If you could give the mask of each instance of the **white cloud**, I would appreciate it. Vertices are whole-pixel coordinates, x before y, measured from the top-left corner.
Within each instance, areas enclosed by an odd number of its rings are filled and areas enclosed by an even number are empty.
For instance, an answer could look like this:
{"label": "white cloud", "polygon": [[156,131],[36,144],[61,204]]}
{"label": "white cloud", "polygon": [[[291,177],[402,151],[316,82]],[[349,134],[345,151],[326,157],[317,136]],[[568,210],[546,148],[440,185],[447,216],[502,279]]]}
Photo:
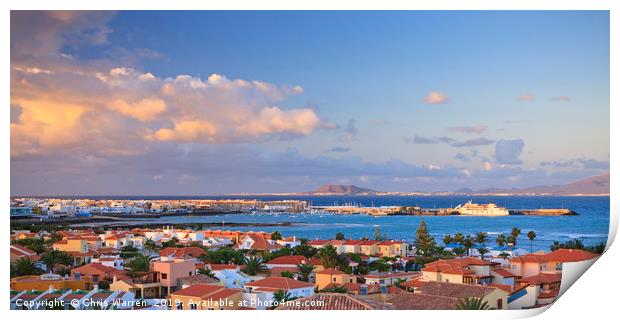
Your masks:
{"label": "white cloud", "polygon": [[449,97],[445,94],[440,92],[432,91],[433,92],[429,92],[429,93],[424,99],[427,104],[443,104],[448,102],[449,101]]}

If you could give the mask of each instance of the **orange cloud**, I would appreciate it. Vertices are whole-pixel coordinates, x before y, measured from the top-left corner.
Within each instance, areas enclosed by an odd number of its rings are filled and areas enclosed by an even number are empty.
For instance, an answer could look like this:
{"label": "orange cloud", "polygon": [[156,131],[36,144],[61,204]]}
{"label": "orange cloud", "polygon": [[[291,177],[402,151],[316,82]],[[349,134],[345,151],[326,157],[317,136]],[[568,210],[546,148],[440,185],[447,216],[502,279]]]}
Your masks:
{"label": "orange cloud", "polygon": [[443,104],[448,102],[449,98],[446,94],[439,92],[431,91],[433,92],[429,92],[429,93],[424,99],[427,104]]}

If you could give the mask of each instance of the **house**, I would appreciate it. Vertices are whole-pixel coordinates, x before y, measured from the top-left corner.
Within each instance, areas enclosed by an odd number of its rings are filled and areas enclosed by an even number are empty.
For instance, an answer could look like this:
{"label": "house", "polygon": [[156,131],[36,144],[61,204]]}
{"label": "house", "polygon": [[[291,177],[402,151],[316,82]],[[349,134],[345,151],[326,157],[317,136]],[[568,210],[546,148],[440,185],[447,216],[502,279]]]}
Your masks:
{"label": "house", "polygon": [[21,258],[25,258],[33,262],[37,261],[40,259],[40,255],[39,255],[35,252],[25,247],[17,245],[11,245],[10,248],[10,262],[13,263],[17,260]]}
{"label": "house", "polygon": [[162,286],[160,282],[160,272],[149,272],[140,273],[136,276],[121,278],[114,276],[109,288],[112,290],[117,290],[127,292],[131,292],[137,299],[160,298],[164,296]]}
{"label": "house", "polygon": [[543,306],[552,303],[558,297],[559,293],[562,276],[561,273],[540,273],[540,274],[519,279],[520,284],[531,286],[533,291],[533,296],[536,297],[536,302],[535,306]]}
{"label": "house", "polygon": [[267,251],[272,252],[282,248],[282,246],[273,240],[269,239],[265,236],[260,235],[256,234],[246,234],[241,240],[237,246],[238,249],[254,250],[261,251]]}
{"label": "house", "polygon": [[323,270],[315,272],[316,283],[318,290],[322,290],[327,287],[333,284],[338,285],[343,285],[349,283],[357,283],[357,275],[344,273],[344,272],[332,268],[328,268]]}
{"label": "house", "polygon": [[369,240],[365,240],[367,241],[363,241],[360,243],[358,245],[360,249],[360,254],[371,256],[378,255],[380,252],[379,247],[378,247],[381,242],[382,241]]}
{"label": "house", "polygon": [[397,283],[398,281],[402,280],[407,281],[418,277],[421,275],[420,272],[386,272],[384,273],[368,274],[364,276],[366,284],[378,284],[393,285]]}
{"label": "house", "polygon": [[179,310],[230,310],[239,309],[242,305],[242,289],[232,289],[217,285],[199,284],[184,288],[170,294],[171,308]]}
{"label": "house", "polygon": [[181,278],[194,275],[196,272],[194,259],[179,259],[162,256],[160,260],[154,261],[151,264],[151,271],[159,273],[159,277],[162,288],[162,295],[166,295],[177,289],[178,279]]}
{"label": "house", "polygon": [[60,275],[48,273],[39,276],[35,275],[22,276],[13,278],[10,281],[10,286],[11,290],[19,291],[30,290],[38,290],[43,291],[49,289],[50,286],[60,290],[72,289],[73,290],[91,290],[93,287],[93,283],[92,278],[85,276],[62,277]]}
{"label": "house", "polygon": [[224,247],[229,246],[233,244],[233,242],[231,239],[224,237],[208,237],[202,240],[202,245],[209,248],[213,248]]}
{"label": "house", "polygon": [[403,241],[388,240],[390,241],[384,241],[380,242],[377,246],[379,255],[385,257],[406,257],[408,252],[407,251],[407,244]]}
{"label": "house", "polygon": [[191,246],[189,247],[183,247],[179,248],[175,247],[170,247],[164,248],[159,251],[160,256],[165,257],[169,257],[173,258],[182,259],[198,258],[202,255],[206,253],[206,251],[199,247]]}
{"label": "house", "polygon": [[441,260],[436,261],[426,264],[422,270],[423,280],[456,283],[487,284],[494,282],[494,276],[491,271],[502,266],[498,263],[479,259],[471,257],[460,258]]}
{"label": "house", "polygon": [[196,275],[178,278],[177,281],[177,288],[181,288],[182,289],[190,286],[202,284],[211,284],[209,285],[221,284],[220,280],[201,274],[196,274]]}
{"label": "house", "polygon": [[107,280],[107,281],[111,282],[115,276],[120,279],[127,278],[124,272],[113,267],[107,266],[100,263],[93,262],[89,264],[75,268],[71,269],[71,275],[74,277],[87,276],[92,278],[92,280],[95,284],[101,281]]}
{"label": "house", "polygon": [[210,269],[225,287],[230,288],[242,288],[243,285],[252,281],[251,279],[240,272],[240,266],[233,264],[207,264],[206,268]]}
{"label": "house", "polygon": [[92,263],[99,263],[105,266],[114,268],[118,270],[124,270],[124,259],[122,258],[118,255],[100,255],[99,258],[94,258],[92,259]]}
{"label": "house", "polygon": [[301,298],[310,296],[314,294],[314,284],[300,281],[284,277],[277,277],[269,277],[247,283],[243,286],[244,290],[244,300],[248,302],[248,307],[254,307],[258,309],[264,309],[273,305],[274,299],[274,292],[281,291],[288,293],[292,297],[296,297]]}
{"label": "house", "polygon": [[277,310],[391,310],[395,308],[391,305],[361,296],[354,296],[346,294],[336,293],[320,293],[309,297],[297,299],[290,303],[278,306]]}
{"label": "house", "polygon": [[73,265],[79,265],[83,263],[90,263],[92,259],[97,253],[90,248],[87,240],[83,238],[79,237],[69,238],[53,243],[53,250],[63,251],[70,255],[74,258]]}
{"label": "house", "polygon": [[505,291],[495,287],[480,285],[466,284],[432,281],[427,281],[413,294],[421,293],[427,295],[461,299],[472,297],[480,298],[489,305],[489,307],[497,309],[507,309],[507,301],[508,293]]}
{"label": "house", "polygon": [[280,240],[276,240],[276,244],[277,243],[283,247],[289,248],[293,248],[297,246],[301,245],[301,241],[294,236],[290,237],[287,237],[283,238]]}

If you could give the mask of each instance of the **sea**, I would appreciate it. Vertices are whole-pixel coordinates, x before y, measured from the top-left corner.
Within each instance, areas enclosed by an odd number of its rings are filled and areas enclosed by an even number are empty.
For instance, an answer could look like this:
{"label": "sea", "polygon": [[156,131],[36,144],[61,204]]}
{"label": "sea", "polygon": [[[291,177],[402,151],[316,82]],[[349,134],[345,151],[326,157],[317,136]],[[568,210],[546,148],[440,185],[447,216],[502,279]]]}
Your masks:
{"label": "sea", "polygon": [[[512,209],[570,208],[579,214],[575,216],[504,216],[498,217],[448,216],[385,216],[317,214],[226,214],[207,216],[167,216],[156,220],[160,223],[234,223],[268,223],[289,222],[291,226],[237,227],[222,227],[227,230],[258,231],[272,232],[278,230],[285,236],[303,237],[309,239],[332,239],[338,231],[344,233],[346,238],[374,237],[376,227],[387,238],[412,242],[421,220],[425,222],[431,235],[440,243],[445,235],[458,233],[471,234],[486,232],[489,237],[488,247],[496,245],[495,239],[498,234],[509,234],[514,226],[522,230],[516,246],[528,250],[548,250],[554,241],[564,242],[569,240],[580,239],[587,245],[593,245],[607,241],[610,217],[610,200],[608,196],[300,196],[245,196],[178,197],[110,197],[116,199],[215,199],[306,200],[315,206],[349,204],[354,203],[363,206],[419,206],[423,208],[443,208],[452,207],[470,200],[476,203],[485,203],[492,202],[500,206]],[[525,234],[533,230],[537,235],[532,244]],[[146,223],[150,221],[140,220]]]}

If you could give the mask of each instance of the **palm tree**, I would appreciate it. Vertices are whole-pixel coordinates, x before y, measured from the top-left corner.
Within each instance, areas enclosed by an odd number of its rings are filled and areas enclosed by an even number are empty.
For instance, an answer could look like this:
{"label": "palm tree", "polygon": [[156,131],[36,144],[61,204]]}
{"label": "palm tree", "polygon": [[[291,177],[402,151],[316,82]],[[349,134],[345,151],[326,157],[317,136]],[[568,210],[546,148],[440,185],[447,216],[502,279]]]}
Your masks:
{"label": "palm tree", "polygon": [[496,241],[499,247],[503,247],[504,246],[506,242],[506,238],[504,234],[499,234],[496,239]]}
{"label": "palm tree", "polygon": [[219,279],[212,270],[207,268],[208,269],[200,269],[198,270],[198,274],[204,275],[214,279],[219,280]]}
{"label": "palm tree", "polygon": [[157,246],[156,242],[151,239],[147,239],[144,243],[143,247],[149,251],[155,251],[157,250]]}
{"label": "palm tree", "polygon": [[247,274],[253,276],[259,273],[268,272],[269,269],[262,263],[260,258],[253,256],[249,258],[246,258],[245,265],[245,266],[242,271]]}
{"label": "palm tree", "polygon": [[483,247],[477,249],[481,256],[481,259],[484,260],[484,255],[490,251],[487,248]]}
{"label": "palm tree", "polygon": [[57,265],[70,265],[73,263],[74,259],[72,256],[65,252],[60,251],[56,250],[51,251],[43,254],[40,260],[46,264],[48,271],[54,272]]}
{"label": "palm tree", "polygon": [[296,297],[292,297],[290,293],[286,291],[282,290],[277,290],[273,295],[273,300],[277,302],[278,302],[278,304],[274,304],[275,305],[270,308],[274,309],[280,304],[296,299]]}
{"label": "palm tree", "polygon": [[13,277],[17,276],[34,275],[41,274],[43,270],[40,269],[36,264],[36,263],[27,258],[23,257],[14,261],[11,267],[12,272],[11,276]]}
{"label": "palm tree", "polygon": [[323,292],[338,293],[348,293],[348,290],[343,286],[331,286],[330,288],[323,290]]}
{"label": "palm tree", "polygon": [[453,242],[453,240],[451,236],[449,235],[445,235],[443,239],[443,242],[446,246]]}
{"label": "palm tree", "polygon": [[514,239],[513,244],[516,245],[516,242],[519,235],[521,234],[521,230],[519,228],[515,227],[511,229],[511,234]]}
{"label": "palm tree", "polygon": [[150,269],[151,257],[139,254],[135,256],[125,265],[134,273],[143,272],[148,272]]}
{"label": "palm tree", "polygon": [[298,264],[297,267],[299,271],[300,277],[300,281],[304,281],[307,282],[310,280],[310,276],[313,271],[314,273],[315,268],[317,268],[313,265],[309,264]]}
{"label": "palm tree", "polygon": [[505,260],[506,259],[510,256],[510,254],[506,252],[500,252],[502,253],[498,254],[499,257]]}
{"label": "palm tree", "polygon": [[452,251],[454,254],[460,257],[461,257],[466,253],[466,249],[462,247],[457,247],[452,250]]}
{"label": "palm tree", "polygon": [[344,240],[345,238],[345,237],[344,233],[340,232],[337,232],[335,236],[335,239],[338,240]]}
{"label": "palm tree", "polygon": [[471,248],[474,247],[474,241],[470,235],[468,235],[463,239],[462,243],[464,247],[466,250],[467,254],[469,254]]}
{"label": "palm tree", "polygon": [[479,297],[468,297],[466,298],[460,299],[458,303],[456,309],[459,310],[488,310],[492,309],[485,300],[484,302],[483,299]]}
{"label": "palm tree", "polygon": [[321,261],[321,264],[326,268],[334,268],[339,265],[338,264],[338,255],[336,249],[336,248],[331,245],[328,244],[320,249],[318,253]]}
{"label": "palm tree", "polygon": [[282,238],[282,236],[280,232],[278,231],[273,231],[275,232],[271,233],[271,240],[281,240]]}
{"label": "palm tree", "polygon": [[478,232],[476,235],[476,242],[482,245],[487,241],[487,234],[484,232]]}
{"label": "palm tree", "polygon": [[456,233],[453,238],[453,242],[460,243],[462,243],[464,239],[464,238],[463,234],[459,232],[460,233]]}
{"label": "palm tree", "polygon": [[534,251],[533,250],[533,241],[536,237],[537,236],[535,232],[533,231],[529,231],[527,234],[528,239],[529,237],[530,243],[530,252]]}

